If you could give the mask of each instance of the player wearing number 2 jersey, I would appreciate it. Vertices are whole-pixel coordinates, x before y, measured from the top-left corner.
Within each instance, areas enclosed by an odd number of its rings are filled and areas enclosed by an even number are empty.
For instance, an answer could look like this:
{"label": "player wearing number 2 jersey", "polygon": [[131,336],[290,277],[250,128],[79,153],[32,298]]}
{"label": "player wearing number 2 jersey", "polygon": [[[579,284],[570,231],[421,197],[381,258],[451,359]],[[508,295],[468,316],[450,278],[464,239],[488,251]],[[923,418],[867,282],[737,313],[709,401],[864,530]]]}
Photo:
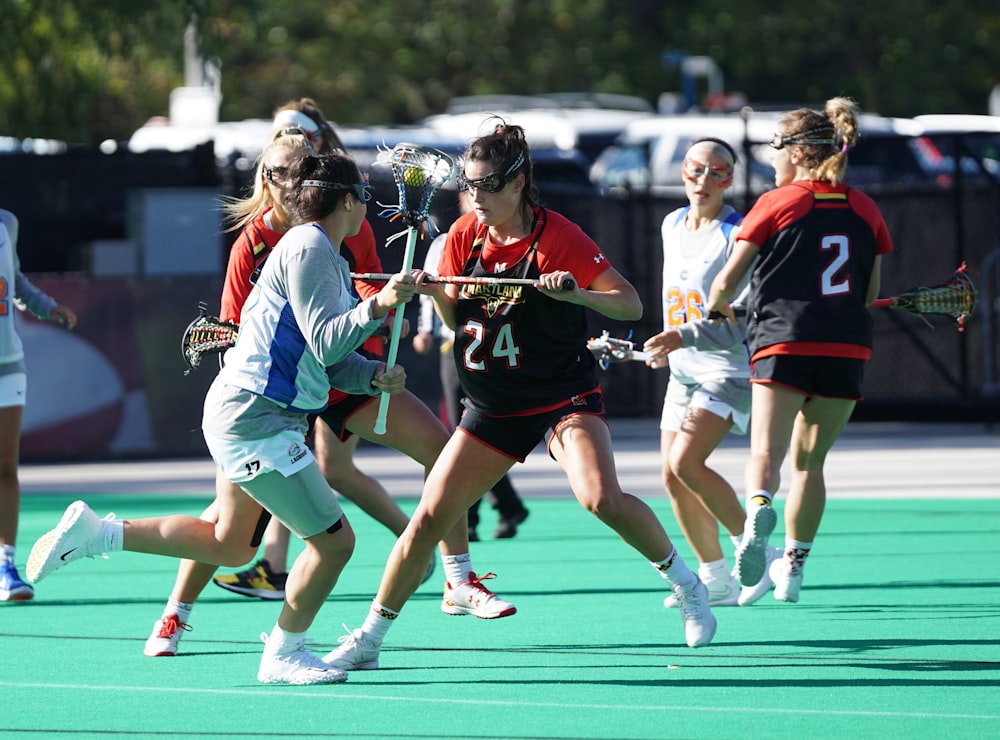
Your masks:
{"label": "player wearing number 2 jersey", "polygon": [[[777,600],[798,602],[804,565],[825,507],[824,459],[848,420],[860,395],[864,363],[871,353],[872,321],[866,309],[878,296],[881,256],[893,250],[884,220],[871,198],[842,184],[849,150],[857,141],[857,106],[848,98],[832,98],[821,112],[802,108],[783,116],[771,144],[777,189],[763,195],[747,215],[734,253],[713,284],[708,309],[734,316],[727,302],[755,259],[750,290],[748,335],[752,352],[752,384],[751,456],[746,472],[748,525],[737,555],[737,572],[744,587],[761,583],[766,570],[774,580]],[[786,516],[785,557],[769,566],[766,561],[766,542],[777,521],[771,502],[780,484],[780,468],[790,444],[793,473]]]}
{"label": "player wearing number 2 jersey", "polygon": [[[491,133],[472,142],[464,154],[460,182],[469,192],[473,210],[452,225],[439,266],[440,275],[484,274],[536,278],[536,286],[465,286],[424,283],[421,290],[432,297],[444,323],[455,330],[455,355],[467,401],[462,420],[429,474],[416,510],[392,552],[367,620],[323,660],[345,670],[376,668],[381,644],[390,626],[419,583],[420,570],[438,538],[517,461],[522,460],[548,434],[548,452],[564,469],[577,500],[648,560],[669,583],[680,604],[688,646],[708,645],[716,630],[705,587],[681,559],[656,516],[644,502],[620,489],[594,361],[587,347],[586,308],[617,320],[639,319],[643,309],[633,286],[612,268],[593,241],[563,217],[539,207],[532,182],[530,153],[522,128],[500,122]],[[574,280],[572,289],[562,290],[567,280]]]}

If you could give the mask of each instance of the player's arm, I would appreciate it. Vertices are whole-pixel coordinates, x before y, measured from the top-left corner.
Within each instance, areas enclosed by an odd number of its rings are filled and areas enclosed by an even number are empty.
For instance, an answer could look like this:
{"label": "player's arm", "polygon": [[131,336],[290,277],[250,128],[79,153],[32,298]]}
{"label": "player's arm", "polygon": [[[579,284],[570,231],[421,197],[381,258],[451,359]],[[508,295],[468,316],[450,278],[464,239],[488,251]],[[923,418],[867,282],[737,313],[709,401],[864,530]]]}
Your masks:
{"label": "player's arm", "polygon": [[[557,271],[542,275],[540,280],[546,287],[540,289],[542,293],[554,299],[578,304],[615,320],[629,321],[641,319],[643,311],[642,303],[634,286],[613,268],[609,267],[594,278],[587,288],[582,288],[571,273],[566,271]],[[573,280],[574,288],[570,290],[563,290],[567,279]]]}

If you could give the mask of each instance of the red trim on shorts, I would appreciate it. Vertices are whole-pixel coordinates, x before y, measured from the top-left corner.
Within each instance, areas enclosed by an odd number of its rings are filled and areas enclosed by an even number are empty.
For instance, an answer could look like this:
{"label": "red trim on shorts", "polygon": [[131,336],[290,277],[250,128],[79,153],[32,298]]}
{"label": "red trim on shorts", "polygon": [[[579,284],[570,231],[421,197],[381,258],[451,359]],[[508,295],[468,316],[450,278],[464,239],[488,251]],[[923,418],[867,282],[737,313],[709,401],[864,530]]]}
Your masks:
{"label": "red trim on shorts", "polygon": [[871,348],[854,344],[830,342],[785,342],[768,346],[755,353],[751,359],[753,361],[776,355],[786,355],[832,357],[851,359],[868,360],[871,356]]}

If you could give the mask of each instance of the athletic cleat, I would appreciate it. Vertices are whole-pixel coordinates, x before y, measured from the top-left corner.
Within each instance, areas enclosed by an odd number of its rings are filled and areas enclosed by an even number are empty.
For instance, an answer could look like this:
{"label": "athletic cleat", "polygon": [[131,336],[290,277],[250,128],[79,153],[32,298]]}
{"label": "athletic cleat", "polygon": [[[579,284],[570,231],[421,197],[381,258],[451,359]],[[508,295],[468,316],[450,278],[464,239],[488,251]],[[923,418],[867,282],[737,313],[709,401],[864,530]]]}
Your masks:
{"label": "athletic cleat", "polygon": [[154,657],[175,656],[178,651],[178,643],[184,631],[191,631],[192,628],[185,623],[181,622],[176,614],[170,614],[159,619],[154,625],[152,633],[145,643],[143,654],[148,657]]}
{"label": "athletic cleat", "polygon": [[763,578],[767,565],[767,540],[775,528],[777,515],[770,503],[759,506],[748,513],[744,535],[735,557],[736,564],[735,571],[742,586],[754,586]]}
{"label": "athletic cleat", "polygon": [[373,641],[366,639],[361,629],[350,630],[343,624],[348,633],[337,640],[341,644],[322,659],[324,663],[344,671],[361,670],[373,670],[379,667],[378,661],[380,646]]}
{"label": "athletic cleat", "polygon": [[782,549],[777,547],[768,546],[766,550],[766,566],[764,574],[758,583],[752,586],[743,587],[739,595],[738,604],[741,606],[750,606],[761,598],[774,586],[774,582],[771,572],[774,563],[780,561],[784,554]]}
{"label": "athletic cleat", "polygon": [[306,648],[306,639],[281,647],[272,647],[267,633],[261,633],[261,639],[266,642],[258,673],[258,681],[267,684],[282,684],[303,685],[341,683],[347,681],[347,673],[339,668],[333,667],[325,663]]}
{"label": "athletic cleat", "polygon": [[[733,606],[737,604],[740,593],[740,584],[732,574],[727,573],[724,578],[713,578],[699,569],[698,575],[708,592],[708,602],[711,607],[722,606]],[[678,608],[679,604],[673,593],[664,598],[664,608]]]}
{"label": "athletic cleat", "polygon": [[698,580],[687,587],[678,585],[673,588],[673,593],[683,618],[687,645],[693,648],[709,644],[715,635],[717,627],[717,621],[710,609],[708,590],[702,581]]}
{"label": "athletic cleat", "polygon": [[421,581],[421,585],[425,583],[431,579],[436,568],[437,558],[437,554],[435,551],[432,555]]}
{"label": "athletic cleat", "polygon": [[287,577],[287,573],[274,574],[267,559],[260,559],[251,567],[245,570],[230,574],[215,576],[212,581],[219,587],[229,591],[249,597],[256,597],[266,600],[283,600],[285,596],[285,585]]}
{"label": "athletic cleat", "polygon": [[790,572],[786,561],[782,559],[773,564],[770,573],[775,585],[774,599],[789,603],[798,603],[803,574],[801,569],[794,573]]}
{"label": "athletic cleat", "polygon": [[106,559],[107,555],[103,552],[102,521],[111,521],[115,518],[113,514],[109,514],[102,520],[82,501],[76,501],[68,507],[57,526],[40,537],[35,543],[28,557],[26,572],[28,580],[37,583],[57,569],[77,559],[99,555]]}
{"label": "athletic cleat", "polygon": [[34,594],[34,590],[32,586],[21,579],[13,562],[5,561],[0,567],[0,601],[21,601],[33,599]]}
{"label": "athletic cleat", "polygon": [[446,583],[443,600],[441,608],[444,613],[450,615],[464,615],[469,614],[482,619],[492,619],[510,616],[516,613],[516,607],[512,604],[501,599],[482,585],[482,581],[496,578],[495,573],[489,573],[479,578],[472,572],[469,581],[457,585],[453,587]]}
{"label": "athletic cleat", "polygon": [[498,524],[493,533],[494,539],[504,539],[516,537],[518,526],[526,520],[529,514],[529,510],[522,507],[520,510],[509,516],[500,515]]}

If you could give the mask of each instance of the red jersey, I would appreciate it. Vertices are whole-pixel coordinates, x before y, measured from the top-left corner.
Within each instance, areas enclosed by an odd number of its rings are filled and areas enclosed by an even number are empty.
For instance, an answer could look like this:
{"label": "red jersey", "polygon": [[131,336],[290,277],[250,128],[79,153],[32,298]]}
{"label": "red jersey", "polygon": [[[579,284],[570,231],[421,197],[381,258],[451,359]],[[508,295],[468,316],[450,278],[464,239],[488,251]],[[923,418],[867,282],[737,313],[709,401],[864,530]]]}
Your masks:
{"label": "red jersey", "polygon": [[[454,354],[462,387],[469,404],[485,414],[502,415],[532,414],[598,388],[596,359],[587,348],[588,329],[585,312],[581,306],[551,299],[527,285],[462,285],[456,306]],[[478,223],[475,213],[464,214],[451,226],[439,266],[440,276],[480,276],[531,278],[558,270],[570,271],[583,289],[610,266],[596,244],[575,224],[559,214],[538,207],[532,233],[512,245],[496,245],[488,238],[488,228]]]}
{"label": "red jersey", "polygon": [[872,198],[843,184],[835,186],[824,181],[798,181],[762,194],[744,220],[739,237],[761,247],[752,275],[748,311],[748,336],[753,359],[775,354],[817,355],[867,359],[871,354],[873,322],[866,303],[875,257],[892,252],[892,243],[885,222]]}

